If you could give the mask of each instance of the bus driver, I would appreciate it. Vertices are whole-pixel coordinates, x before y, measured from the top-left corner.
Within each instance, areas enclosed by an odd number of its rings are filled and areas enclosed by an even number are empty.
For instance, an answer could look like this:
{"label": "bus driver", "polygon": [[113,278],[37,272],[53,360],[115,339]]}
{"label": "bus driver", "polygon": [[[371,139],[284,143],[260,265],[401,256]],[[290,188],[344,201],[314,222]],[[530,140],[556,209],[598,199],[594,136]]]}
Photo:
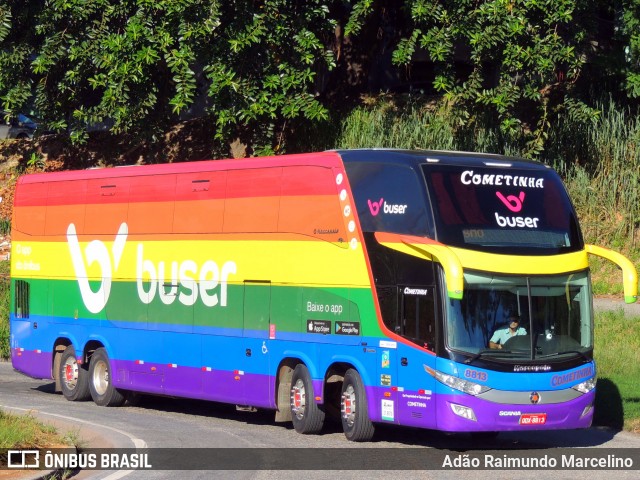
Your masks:
{"label": "bus driver", "polygon": [[526,335],[526,330],[520,326],[520,318],[518,314],[511,314],[509,317],[509,326],[504,328],[498,329],[495,331],[489,342],[489,347],[492,349],[502,349],[506,341],[513,336],[522,335]]}

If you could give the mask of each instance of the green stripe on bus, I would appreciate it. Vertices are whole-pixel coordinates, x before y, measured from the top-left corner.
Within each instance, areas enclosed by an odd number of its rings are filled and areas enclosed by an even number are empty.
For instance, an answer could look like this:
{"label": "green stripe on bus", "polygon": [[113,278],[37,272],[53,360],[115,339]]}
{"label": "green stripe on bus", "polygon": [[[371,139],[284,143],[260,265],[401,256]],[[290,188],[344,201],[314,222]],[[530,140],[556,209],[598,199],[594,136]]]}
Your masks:
{"label": "green stripe on bus", "polygon": [[[83,303],[77,281],[73,280],[32,280],[28,281],[30,290],[29,311],[31,315],[50,316],[64,318],[79,318],[173,325],[188,325],[233,328],[268,329],[269,323],[276,324],[278,331],[301,332],[306,330],[307,319],[336,321],[359,322],[367,335],[378,335],[379,331],[371,291],[367,288],[290,286],[259,283],[246,284],[228,284],[226,306],[221,306],[222,300],[219,293],[216,306],[207,306],[198,298],[193,305],[186,305],[180,301],[188,301],[189,289],[177,287],[174,295],[164,295],[164,301],[157,292],[150,303],[146,304],[140,300],[136,282],[113,282],[105,309],[95,314],[88,311]],[[101,282],[91,282],[91,287],[94,292],[98,291]],[[170,293],[171,287],[164,287],[165,293]]]}

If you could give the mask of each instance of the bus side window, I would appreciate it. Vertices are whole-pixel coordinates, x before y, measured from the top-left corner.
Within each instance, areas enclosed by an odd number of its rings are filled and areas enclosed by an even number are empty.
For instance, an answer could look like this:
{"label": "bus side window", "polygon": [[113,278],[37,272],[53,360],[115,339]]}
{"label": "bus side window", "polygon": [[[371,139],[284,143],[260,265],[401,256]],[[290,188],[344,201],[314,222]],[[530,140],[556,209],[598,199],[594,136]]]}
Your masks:
{"label": "bus side window", "polygon": [[352,188],[362,230],[366,232],[391,232],[433,237],[435,233],[428,203],[428,198],[423,183],[423,177],[410,167],[398,165],[370,162],[345,163],[350,184]]}
{"label": "bus side window", "polygon": [[400,335],[401,335],[416,344],[431,350],[435,349],[435,315],[434,288],[431,286],[427,287],[406,287],[401,292],[402,301],[401,305],[400,316],[402,322]]}
{"label": "bus side window", "polygon": [[396,286],[378,286],[377,288],[379,304],[383,321],[386,327],[393,332],[399,334],[400,332],[400,326],[398,323],[398,308],[397,304],[398,296]]}
{"label": "bus side window", "polygon": [[29,283],[23,280],[16,280],[15,285],[15,296],[14,300],[15,306],[16,318],[27,319],[29,318],[30,302],[30,287]]}

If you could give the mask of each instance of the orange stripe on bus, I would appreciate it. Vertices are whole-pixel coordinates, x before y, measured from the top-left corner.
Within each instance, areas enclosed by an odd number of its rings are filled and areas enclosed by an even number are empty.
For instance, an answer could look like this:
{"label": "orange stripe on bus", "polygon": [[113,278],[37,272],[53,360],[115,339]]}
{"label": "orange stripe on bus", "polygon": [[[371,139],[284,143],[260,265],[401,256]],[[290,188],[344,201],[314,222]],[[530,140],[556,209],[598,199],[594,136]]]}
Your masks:
{"label": "orange stripe on bus", "polygon": [[291,197],[278,198],[274,197],[182,202],[136,203],[130,204],[81,205],[38,207],[19,207],[14,210],[14,240],[29,240],[48,241],[50,236],[66,237],[69,224],[73,223],[79,236],[88,235],[97,240],[112,240],[122,223],[127,223],[129,236],[146,235],[143,239],[148,239],[150,234],[155,239],[183,237],[193,234],[211,235],[221,233],[297,233],[305,235],[318,235],[331,241],[337,235],[346,238],[344,221],[340,213],[338,195]]}

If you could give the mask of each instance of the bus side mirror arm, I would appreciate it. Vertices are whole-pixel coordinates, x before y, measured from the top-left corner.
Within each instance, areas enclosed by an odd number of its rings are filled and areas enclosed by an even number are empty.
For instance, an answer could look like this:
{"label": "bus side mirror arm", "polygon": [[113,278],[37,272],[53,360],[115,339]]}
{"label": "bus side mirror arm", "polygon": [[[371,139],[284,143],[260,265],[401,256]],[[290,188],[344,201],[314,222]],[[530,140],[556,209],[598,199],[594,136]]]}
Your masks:
{"label": "bus side mirror arm", "polygon": [[446,246],[442,245],[427,243],[407,243],[407,245],[415,249],[425,252],[437,260],[443,267],[445,272],[447,291],[449,298],[459,300],[463,299],[463,288],[464,284],[463,267],[457,255],[450,249]]}
{"label": "bus side mirror arm", "polygon": [[638,296],[638,277],[636,269],[629,259],[618,253],[608,249],[590,244],[586,244],[585,249],[587,253],[604,258],[616,264],[622,269],[623,277],[624,298],[626,303],[636,303]]}

